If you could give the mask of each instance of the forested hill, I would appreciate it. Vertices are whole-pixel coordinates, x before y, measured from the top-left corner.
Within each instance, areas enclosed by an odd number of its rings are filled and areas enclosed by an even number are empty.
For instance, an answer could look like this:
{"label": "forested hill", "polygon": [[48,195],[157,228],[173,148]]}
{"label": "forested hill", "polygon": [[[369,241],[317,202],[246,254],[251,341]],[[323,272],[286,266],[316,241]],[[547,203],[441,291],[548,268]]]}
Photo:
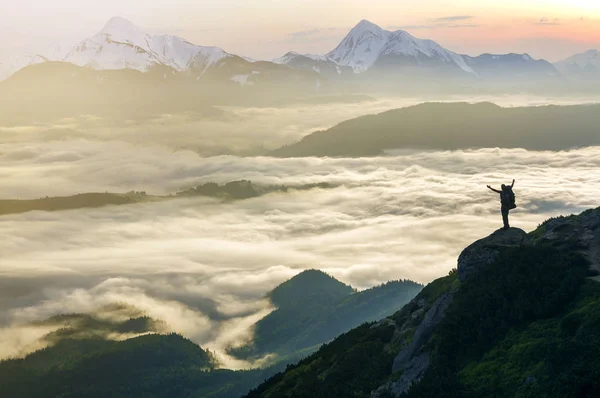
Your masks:
{"label": "forested hill", "polygon": [[251,392],[247,397],[443,397],[600,397],[600,284],[594,280],[600,267],[600,208],[574,216],[551,219],[529,234],[517,229],[500,230],[465,249],[458,261],[458,269],[426,286],[420,294],[397,313],[379,322],[363,325],[340,336],[309,357],[272,378]]}
{"label": "forested hill", "polygon": [[268,356],[272,361],[265,368],[242,371],[224,370],[214,354],[178,334],[169,334],[170,328],[166,322],[149,318],[139,309],[119,304],[110,305],[90,314],[64,314],[23,326],[53,330],[40,340],[47,347],[21,358],[0,361],[0,398],[92,397],[155,398],[189,397],[238,398],[291,363],[295,363],[338,335],[362,323],[392,314],[413,298],[422,289],[422,285],[409,281],[394,281],[360,292],[321,271],[308,269],[275,288],[266,295],[278,308],[256,324],[255,339],[249,344],[230,353],[236,357],[254,360]]}
{"label": "forested hill", "polygon": [[307,270],[282,284],[267,295],[277,309],[261,320],[255,326],[253,341],[245,346],[231,350],[231,354],[243,359],[257,359],[269,354],[276,354],[275,361],[283,361],[288,357],[300,358],[314,352],[320,345],[333,339],[337,336],[363,323],[378,320],[394,313],[419,293],[424,286],[408,280],[394,281],[359,292],[319,270]]}
{"label": "forested hill", "polygon": [[548,106],[503,108],[491,103],[426,103],[410,107],[388,111],[380,114],[365,116],[343,122],[327,130],[314,132],[297,143],[272,151],[271,156],[284,157],[329,156],[334,157],[352,157],[381,155],[385,150],[410,149],[452,150],[475,148],[524,148],[532,150],[564,150],[577,147],[600,145],[600,137],[597,133],[600,122],[600,105]]}

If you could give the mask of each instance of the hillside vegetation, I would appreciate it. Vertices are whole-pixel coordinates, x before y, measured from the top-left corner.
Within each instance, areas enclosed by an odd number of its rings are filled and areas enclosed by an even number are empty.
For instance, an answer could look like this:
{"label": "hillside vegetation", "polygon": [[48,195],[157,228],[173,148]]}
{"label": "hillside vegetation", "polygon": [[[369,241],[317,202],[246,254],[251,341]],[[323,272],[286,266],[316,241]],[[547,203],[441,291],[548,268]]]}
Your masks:
{"label": "hillside vegetation", "polygon": [[[272,378],[251,392],[247,397],[393,397],[600,397],[600,335],[597,331],[600,324],[600,284],[587,278],[589,264],[594,258],[600,224],[600,208],[577,216],[550,220],[531,233],[526,244],[500,249],[496,258],[461,283],[456,272],[433,282],[399,312],[380,322],[361,326],[339,337],[309,357]],[[417,338],[421,341],[410,355],[412,367],[394,370]],[[429,336],[422,334],[424,321],[434,325]],[[412,377],[413,383],[407,390],[400,388],[403,381]],[[438,304],[446,299],[446,311],[440,311]]]}
{"label": "hillside vegetation", "polygon": [[426,103],[410,107],[389,111],[376,115],[365,116],[343,122],[327,130],[315,132],[303,138],[300,142],[273,151],[270,155],[280,157],[296,157],[319,156],[344,157],[375,156],[392,149],[416,149],[449,150],[476,148],[524,148],[532,150],[564,150],[576,147],[600,145],[600,137],[597,133],[597,127],[600,122],[600,105],[552,106],[503,108],[491,103]]}
{"label": "hillside vegetation", "polygon": [[253,342],[230,352],[240,358],[260,358],[268,354],[277,353],[276,360],[281,360],[288,356],[303,357],[313,352],[323,343],[331,340],[340,334],[363,323],[383,318],[394,313],[419,293],[423,286],[411,281],[394,281],[357,293],[353,288],[338,281],[323,272],[315,270],[308,270],[277,287],[268,295],[277,309],[256,324]]}
{"label": "hillside vegetation", "polygon": [[268,294],[277,310],[257,323],[255,340],[242,349],[232,350],[232,354],[249,359],[258,359],[269,353],[273,357],[270,366],[260,369],[237,371],[223,369],[213,354],[181,336],[169,332],[169,325],[162,321],[149,318],[138,309],[117,304],[102,308],[93,314],[71,314],[59,315],[27,325],[31,327],[50,327],[56,329],[42,338],[47,347],[18,359],[0,361],[0,398],[29,397],[33,398],[54,397],[165,397],[213,397],[230,398],[239,397],[291,363],[295,363],[341,333],[366,321],[394,313],[419,292],[422,286],[410,281],[393,282],[358,293],[351,287],[320,271],[308,270],[283,283]]}

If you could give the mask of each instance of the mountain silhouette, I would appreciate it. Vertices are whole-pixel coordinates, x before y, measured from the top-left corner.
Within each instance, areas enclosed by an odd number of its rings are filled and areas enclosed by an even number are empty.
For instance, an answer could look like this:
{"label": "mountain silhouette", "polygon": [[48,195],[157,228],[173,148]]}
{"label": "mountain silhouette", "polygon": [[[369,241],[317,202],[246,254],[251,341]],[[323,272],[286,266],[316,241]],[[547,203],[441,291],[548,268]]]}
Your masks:
{"label": "mountain silhouette", "polygon": [[565,150],[578,147],[600,145],[600,139],[596,127],[600,121],[600,105],[551,106],[505,108],[488,102],[472,104],[457,102],[453,103],[426,103],[409,107],[361,117],[343,122],[327,130],[314,132],[296,143],[271,152],[271,156],[284,157],[325,156],[344,157],[376,156],[393,149],[416,149],[449,150],[481,148],[523,148],[533,150]]}

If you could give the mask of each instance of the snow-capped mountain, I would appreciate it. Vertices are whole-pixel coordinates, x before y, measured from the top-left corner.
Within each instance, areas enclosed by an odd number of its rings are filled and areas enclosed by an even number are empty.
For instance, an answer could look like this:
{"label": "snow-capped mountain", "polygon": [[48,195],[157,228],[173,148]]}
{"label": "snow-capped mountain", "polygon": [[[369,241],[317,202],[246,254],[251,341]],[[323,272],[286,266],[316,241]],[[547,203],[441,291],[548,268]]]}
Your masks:
{"label": "snow-capped mountain", "polygon": [[176,36],[167,35],[151,36],[127,20],[117,17],[111,19],[98,34],[81,42],[72,49],[63,60],[76,65],[102,70],[133,69],[141,71],[146,71],[157,65],[162,65],[170,67],[177,71],[195,70],[203,73],[211,66],[231,55],[219,48],[198,46]]}
{"label": "snow-capped mountain", "polygon": [[526,54],[507,54],[501,55],[485,54],[475,57],[455,53],[430,40],[416,38],[403,30],[391,31],[386,30],[364,19],[354,27],[335,49],[324,55],[303,55],[291,52],[274,61],[298,69],[311,69],[319,72],[324,64],[328,64],[329,68],[349,68],[356,74],[365,74],[368,70],[371,77],[382,76],[389,77],[391,73],[401,74],[406,79],[421,79],[435,76],[449,78],[462,76],[481,81],[490,80],[501,80],[513,78],[517,81],[524,79],[538,80],[543,79],[556,79],[561,75],[552,64],[543,60],[536,60]]}
{"label": "snow-capped mountain", "polygon": [[576,65],[583,68],[591,64],[592,65],[600,69],[600,51],[592,49],[583,53],[577,54],[570,57],[560,62],[557,62],[556,65]]}
{"label": "snow-capped mountain", "polygon": [[[130,69],[146,72],[157,66],[169,68],[176,72],[183,72],[197,79],[233,82],[246,86],[266,81],[282,83],[287,82],[318,82],[318,87],[324,82],[355,80],[362,83],[376,81],[386,84],[392,79],[399,82],[420,81],[452,82],[453,78],[484,81],[495,79],[505,80],[509,79],[538,81],[542,79],[555,78],[561,75],[553,65],[543,60],[535,60],[526,54],[484,55],[476,57],[458,54],[447,49],[432,40],[419,39],[402,30],[388,31],[366,20],[361,21],[352,29],[336,48],[324,55],[301,54],[290,52],[272,62],[260,62],[228,53],[217,47],[198,46],[176,36],[168,35],[149,35],[132,23],[122,18],[116,17],[110,20],[100,32],[74,46],[62,46],[30,56],[15,57],[0,63],[0,80],[5,79],[22,68],[48,61],[60,61],[98,70],[111,70]],[[580,68],[587,73],[598,72],[598,51],[579,55],[563,62],[569,69]]]}
{"label": "snow-capped mountain", "polygon": [[445,49],[437,43],[431,40],[418,39],[404,31],[400,30],[394,32],[388,31],[366,20],[362,20],[359,24],[355,26],[336,48],[324,56],[342,66],[349,66],[358,74],[366,71],[378,63],[382,63],[391,58],[407,58],[414,61],[417,65],[422,64],[435,64],[456,67],[465,72],[474,74],[473,70],[469,67],[460,55]]}
{"label": "snow-capped mountain", "polygon": [[558,70],[565,75],[572,78],[583,79],[600,79],[600,51],[593,49],[582,53],[574,55],[562,61],[556,63],[555,65]]}
{"label": "snow-capped mountain", "polygon": [[120,17],[115,17],[108,21],[101,31],[89,38],[80,42],[74,46],[57,45],[39,54],[20,56],[14,56],[4,61],[0,60],[0,80],[4,80],[25,67],[49,61],[57,61],[70,63],[79,66],[92,68],[98,70],[110,70],[131,69],[145,72],[155,66],[165,66],[179,72],[190,71],[199,76],[204,74],[208,69],[219,64],[228,59],[242,60],[248,63],[254,62],[251,59],[232,55],[217,47],[201,46],[195,45],[179,37],[170,35],[149,35],[132,23]]}
{"label": "snow-capped mountain", "polygon": [[287,66],[295,69],[309,71],[313,71],[330,78],[340,77],[349,73],[352,73],[352,69],[346,66],[342,66],[324,56],[309,54],[300,54],[296,52],[288,52],[283,56],[274,60],[273,63]]}
{"label": "snow-capped mountain", "polygon": [[550,62],[543,60],[536,60],[527,54],[513,54],[484,54],[474,57],[463,55],[465,61],[478,75],[480,79],[489,79],[506,81],[511,80],[517,82],[521,81],[548,80],[557,79],[561,77],[560,73]]}
{"label": "snow-capped mountain", "polygon": [[[128,20],[116,17],[111,19],[97,34],[73,46],[63,55],[57,52],[49,58],[39,55],[31,57],[19,57],[4,65],[0,64],[0,80],[14,74],[8,82],[14,81],[17,87],[29,81],[40,81],[39,87],[61,81],[74,87],[94,87],[98,84],[108,86],[122,79],[140,81],[151,86],[159,81],[162,88],[165,81],[173,85],[184,83],[186,87],[196,86],[218,91],[223,95],[241,90],[250,91],[292,93],[302,94],[314,92],[320,89],[322,77],[313,70],[305,71],[269,62],[262,62],[231,54],[217,47],[197,46],[177,36],[165,35],[150,36]],[[118,71],[124,73],[110,73],[106,71]],[[17,74],[20,69],[26,69]],[[131,71],[143,72],[138,74]]]}
{"label": "snow-capped mountain", "polygon": [[287,64],[297,59],[309,59],[313,61],[327,61],[326,57],[320,55],[310,54],[302,54],[292,51],[287,53],[283,56],[274,60],[273,59],[273,63],[280,64]]}

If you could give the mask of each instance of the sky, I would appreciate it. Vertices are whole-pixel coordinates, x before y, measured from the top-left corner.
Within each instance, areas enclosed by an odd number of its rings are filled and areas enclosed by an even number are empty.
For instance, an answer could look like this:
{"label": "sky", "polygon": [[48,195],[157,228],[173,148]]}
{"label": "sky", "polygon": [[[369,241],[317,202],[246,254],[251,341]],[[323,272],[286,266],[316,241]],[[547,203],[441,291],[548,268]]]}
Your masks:
{"label": "sky", "polygon": [[218,46],[229,52],[260,59],[272,59],[292,50],[305,53],[325,53],[334,48],[351,28],[362,19],[367,19],[387,29],[405,29],[417,37],[433,39],[452,51],[473,55],[484,53],[528,53],[534,57],[557,61],[592,48],[600,48],[600,0],[422,0],[418,1],[372,0],[154,0],[150,3],[137,0],[0,0],[0,58],[41,50],[56,44],[70,45],[93,35],[113,16],[125,17],[151,34],[175,34],[196,44]]}

